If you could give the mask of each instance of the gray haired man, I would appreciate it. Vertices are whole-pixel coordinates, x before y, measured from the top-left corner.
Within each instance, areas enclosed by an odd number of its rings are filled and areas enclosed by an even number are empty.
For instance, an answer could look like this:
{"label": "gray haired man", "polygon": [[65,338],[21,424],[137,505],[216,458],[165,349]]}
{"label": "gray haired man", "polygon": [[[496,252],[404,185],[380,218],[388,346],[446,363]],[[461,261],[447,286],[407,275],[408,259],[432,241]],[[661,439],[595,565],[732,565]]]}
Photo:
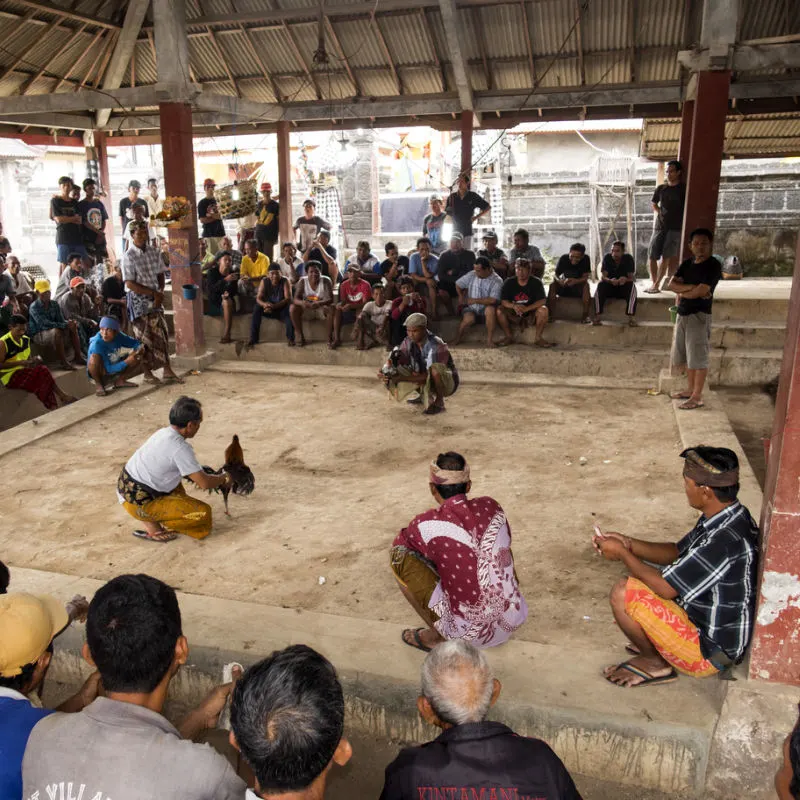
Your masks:
{"label": "gray haired man", "polygon": [[434,789],[447,786],[453,797],[487,795],[518,797],[528,796],[543,800],[582,800],[562,761],[542,740],[519,736],[502,723],[486,721],[487,714],[500,695],[501,683],[494,677],[485,654],[464,640],[449,640],[436,646],[426,657],[421,670],[422,692],[417,701],[418,710],[423,720],[443,730],[436,739],[421,746],[404,749],[387,768],[381,800],[415,800],[435,795]]}

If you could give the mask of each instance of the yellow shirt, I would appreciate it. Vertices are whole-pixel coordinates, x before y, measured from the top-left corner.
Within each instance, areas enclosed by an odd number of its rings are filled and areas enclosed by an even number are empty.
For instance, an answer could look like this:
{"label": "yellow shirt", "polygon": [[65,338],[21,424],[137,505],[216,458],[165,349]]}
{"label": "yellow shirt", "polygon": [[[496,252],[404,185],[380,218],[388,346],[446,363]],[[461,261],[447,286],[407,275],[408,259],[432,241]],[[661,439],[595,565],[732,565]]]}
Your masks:
{"label": "yellow shirt", "polygon": [[245,255],[242,259],[240,270],[240,276],[256,279],[266,276],[270,265],[270,259],[264,254],[259,252],[254,262],[250,257]]}

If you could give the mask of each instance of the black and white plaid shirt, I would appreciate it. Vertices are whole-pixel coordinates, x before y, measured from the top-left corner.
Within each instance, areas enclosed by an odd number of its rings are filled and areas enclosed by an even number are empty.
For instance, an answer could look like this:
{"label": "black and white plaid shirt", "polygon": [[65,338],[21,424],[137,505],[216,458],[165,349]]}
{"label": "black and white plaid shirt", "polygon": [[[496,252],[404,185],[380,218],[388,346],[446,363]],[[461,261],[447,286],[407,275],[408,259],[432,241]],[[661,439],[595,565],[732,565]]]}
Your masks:
{"label": "black and white plaid shirt", "polygon": [[741,660],[750,638],[755,608],[756,573],[758,557],[758,528],[747,508],[737,501],[710,518],[701,515],[696,525],[677,545],[679,558],[663,570],[663,578],[679,593],[675,601],[685,609],[690,619],[699,628],[701,649],[706,658],[719,647],[734,661]]}

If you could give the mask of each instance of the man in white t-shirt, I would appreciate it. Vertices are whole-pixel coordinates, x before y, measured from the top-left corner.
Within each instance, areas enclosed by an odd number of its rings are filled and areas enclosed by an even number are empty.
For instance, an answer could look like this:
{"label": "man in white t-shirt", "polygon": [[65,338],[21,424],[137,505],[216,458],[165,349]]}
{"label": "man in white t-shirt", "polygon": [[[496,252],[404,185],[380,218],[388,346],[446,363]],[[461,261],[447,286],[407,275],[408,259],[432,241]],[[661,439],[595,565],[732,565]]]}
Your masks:
{"label": "man in white t-shirt", "polygon": [[201,489],[212,490],[231,482],[229,476],[208,474],[198,462],[193,449],[187,440],[196,435],[203,420],[202,405],[193,398],[182,396],[171,407],[169,417],[170,425],[154,433],[133,455],[122,470],[118,480],[118,499],[128,513],[143,524],[144,530],[133,531],[137,537],[163,543],[174,540],[179,532],[197,539],[205,538],[212,530],[212,511],[210,505],[186,494],[181,480],[187,476]]}

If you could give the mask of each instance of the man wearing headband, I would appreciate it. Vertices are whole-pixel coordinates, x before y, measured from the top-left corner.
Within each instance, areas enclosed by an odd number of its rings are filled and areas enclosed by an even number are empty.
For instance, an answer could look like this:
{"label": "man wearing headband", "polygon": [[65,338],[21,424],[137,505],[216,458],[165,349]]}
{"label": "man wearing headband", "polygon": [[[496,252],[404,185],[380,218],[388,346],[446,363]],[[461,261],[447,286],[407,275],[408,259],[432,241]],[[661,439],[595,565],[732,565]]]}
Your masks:
{"label": "man wearing headband", "polygon": [[113,388],[135,388],[136,384],[127,380],[141,371],[143,349],[139,341],[121,333],[119,321],[113,317],[106,316],[100,320],[98,333],[90,340],[88,354],[88,375],[97,384],[96,395],[103,396],[107,395],[106,383],[113,378]]}
{"label": "man wearing headband", "polygon": [[609,560],[622,561],[631,576],[617,582],[609,596],[615,620],[631,643],[625,648],[635,657],[604,670],[607,681],[626,687],[676,681],[678,671],[697,677],[711,676],[742,660],[751,635],[755,609],[758,550],[758,529],[747,508],[737,500],[739,485],[739,461],[732,450],[701,445],[683,451],[685,492],[690,506],[702,512],[695,527],[676,544],[643,541],[597,528],[592,539],[595,550]]}
{"label": "man wearing headband", "polygon": [[459,384],[459,375],[447,345],[427,328],[427,317],[421,313],[411,313],[405,321],[406,336],[400,346],[393,349],[384,367],[378,372],[378,376],[398,402],[415,395],[408,403],[423,406],[423,414],[433,415],[445,412],[444,398],[454,394]]}
{"label": "man wearing headband", "polygon": [[438,506],[419,515],[395,537],[391,552],[391,567],[403,595],[428,627],[403,630],[402,641],[426,652],[443,640],[462,639],[480,648],[503,644],[526,619],[528,607],[519,590],[511,549],[511,532],[502,507],[490,497],[466,498],[471,488],[470,470],[463,456],[452,451],[439,456],[429,464],[429,489]]}

